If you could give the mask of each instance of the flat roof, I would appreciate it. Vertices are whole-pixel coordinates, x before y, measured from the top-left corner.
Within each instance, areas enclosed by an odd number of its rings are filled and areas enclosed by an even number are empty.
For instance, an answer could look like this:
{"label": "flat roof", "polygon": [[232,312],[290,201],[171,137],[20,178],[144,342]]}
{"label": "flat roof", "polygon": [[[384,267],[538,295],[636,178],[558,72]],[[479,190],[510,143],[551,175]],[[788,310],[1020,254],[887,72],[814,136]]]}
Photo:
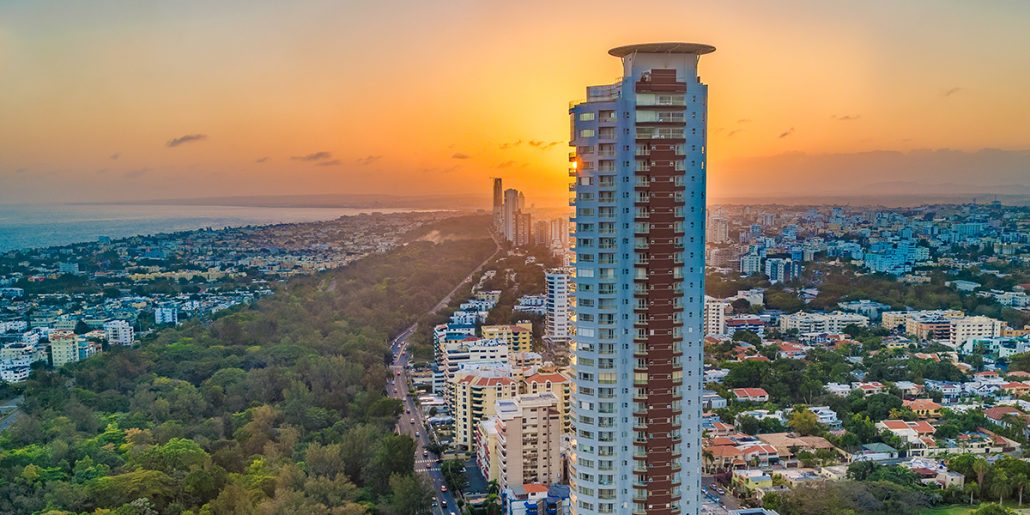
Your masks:
{"label": "flat roof", "polygon": [[699,55],[711,53],[716,50],[714,46],[704,44],[680,42],[664,42],[662,43],[649,43],[621,46],[609,50],[610,55],[621,58],[634,53],[660,53],[693,54]]}

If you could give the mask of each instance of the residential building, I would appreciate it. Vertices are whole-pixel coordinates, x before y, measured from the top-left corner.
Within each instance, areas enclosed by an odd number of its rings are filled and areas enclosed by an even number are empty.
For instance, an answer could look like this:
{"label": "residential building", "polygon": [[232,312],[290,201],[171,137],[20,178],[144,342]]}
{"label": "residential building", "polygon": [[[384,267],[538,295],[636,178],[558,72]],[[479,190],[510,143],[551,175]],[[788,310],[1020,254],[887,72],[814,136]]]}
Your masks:
{"label": "residential building", "polygon": [[108,345],[131,346],[134,341],[134,329],[126,320],[113,320],[107,322],[103,325]]}
{"label": "residential building", "polygon": [[51,352],[53,367],[58,368],[68,363],[79,361],[79,347],[78,338],[73,331],[67,330],[52,330],[49,335]]}
{"label": "residential building", "polygon": [[545,320],[544,339],[550,342],[564,343],[569,340],[571,333],[574,294],[572,290],[572,270],[568,268],[554,268],[545,271]]}
{"label": "residential building", "polygon": [[779,316],[779,329],[784,332],[794,330],[801,334],[808,333],[829,332],[838,333],[851,324],[860,327],[867,327],[869,323],[869,317],[855,313],[836,312],[825,314],[800,312],[792,314]]}
{"label": "residential building", "polygon": [[1001,331],[1006,327],[1005,322],[984,316],[974,316],[965,318],[951,319],[950,326],[949,345],[953,348],[958,348],[971,339],[984,338],[992,338],[1000,336]]}
{"label": "residential building", "polygon": [[561,482],[563,465],[561,455],[562,432],[557,397],[550,393],[521,395],[512,399],[501,399],[496,402],[494,421],[497,432],[497,457],[499,464],[499,485],[503,489],[526,483],[552,484]]}
{"label": "residential building", "polygon": [[710,45],[664,43],[619,47],[609,52],[623,61],[624,77],[615,84],[587,88],[587,100],[571,107],[575,186],[577,333],[573,347],[575,436],[570,457],[573,509],[576,514],[623,513],[666,515],[700,512],[701,419],[707,88],[697,77],[698,56],[715,50]]}
{"label": "residential building", "polygon": [[487,325],[481,327],[481,333],[484,338],[501,340],[507,344],[508,348],[508,354],[511,355],[522,352],[532,352],[532,322],[526,321],[521,321],[515,324],[495,325]]}
{"label": "residential building", "polygon": [[703,315],[704,319],[704,335],[722,335],[726,334],[726,324],[728,312],[732,310],[730,303],[723,300],[714,298],[709,296],[705,296],[704,311]]}
{"label": "residential building", "polygon": [[497,400],[514,398],[518,393],[518,383],[510,377],[510,372],[499,369],[474,369],[458,372],[449,384],[451,393],[451,409],[454,420],[455,443],[474,451],[474,437],[479,422],[494,415]]}
{"label": "residential building", "polygon": [[558,372],[537,371],[536,373],[526,376],[522,381],[521,394],[534,394],[551,393],[556,397],[558,410],[563,433],[570,434],[572,430],[572,426],[570,414],[571,404],[571,379],[562,373]]}

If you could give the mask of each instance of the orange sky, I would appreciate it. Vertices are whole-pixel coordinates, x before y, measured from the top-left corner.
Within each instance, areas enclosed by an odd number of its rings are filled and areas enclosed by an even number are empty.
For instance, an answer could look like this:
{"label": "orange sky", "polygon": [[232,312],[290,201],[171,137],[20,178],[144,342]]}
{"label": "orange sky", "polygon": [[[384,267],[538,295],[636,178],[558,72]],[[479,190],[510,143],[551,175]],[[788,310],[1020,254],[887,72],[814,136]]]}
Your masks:
{"label": "orange sky", "polygon": [[[584,85],[614,81],[621,71],[618,60],[607,55],[608,48],[631,43],[674,40],[710,43],[719,49],[701,60],[701,76],[710,86],[710,180],[712,196],[829,192],[871,181],[940,181],[939,187],[1030,185],[1030,2],[982,2],[726,2],[455,2],[250,2],[5,2],[0,8],[0,203],[308,193],[382,193],[419,194],[489,192],[488,176],[501,175],[509,186],[525,189],[531,203],[551,204],[566,198],[567,102],[582,96]],[[894,165],[869,159],[870,152],[896,151]],[[926,149],[946,149],[960,159],[926,159]],[[185,135],[204,135],[174,147],[167,143]],[[805,168],[785,191],[783,177]]]}

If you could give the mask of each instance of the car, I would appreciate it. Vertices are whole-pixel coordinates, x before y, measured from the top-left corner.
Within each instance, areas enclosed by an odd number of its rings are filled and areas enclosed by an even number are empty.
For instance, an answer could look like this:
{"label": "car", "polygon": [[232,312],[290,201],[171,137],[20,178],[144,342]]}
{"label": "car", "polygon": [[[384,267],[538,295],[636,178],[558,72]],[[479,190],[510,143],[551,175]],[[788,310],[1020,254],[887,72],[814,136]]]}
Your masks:
{"label": "car", "polygon": [[426,458],[430,455],[429,454],[428,450],[423,450],[423,457]]}
{"label": "car", "polygon": [[441,485],[440,490],[442,493],[446,493],[447,491],[447,486],[445,485]]}
{"label": "car", "polygon": [[412,424],[416,423],[414,418],[410,418],[409,422]]}
{"label": "car", "polygon": [[418,438],[420,437],[420,432],[415,431],[417,432],[415,432],[415,437]]}
{"label": "car", "polygon": [[447,502],[446,499],[441,499],[440,503],[442,507],[446,507],[447,506]]}

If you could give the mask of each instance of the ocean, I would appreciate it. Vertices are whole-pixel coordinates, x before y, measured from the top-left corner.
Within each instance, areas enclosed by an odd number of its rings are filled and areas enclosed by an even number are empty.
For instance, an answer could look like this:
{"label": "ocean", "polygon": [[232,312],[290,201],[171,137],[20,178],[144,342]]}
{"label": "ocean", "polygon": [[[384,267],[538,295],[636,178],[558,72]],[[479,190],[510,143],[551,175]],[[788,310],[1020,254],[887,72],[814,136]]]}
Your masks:
{"label": "ocean", "polygon": [[115,239],[133,236],[210,228],[333,220],[341,216],[375,212],[388,213],[419,211],[411,208],[348,208],[254,207],[187,205],[64,204],[48,205],[0,205],[0,253],[16,249],[55,246],[94,241],[103,235]]}

